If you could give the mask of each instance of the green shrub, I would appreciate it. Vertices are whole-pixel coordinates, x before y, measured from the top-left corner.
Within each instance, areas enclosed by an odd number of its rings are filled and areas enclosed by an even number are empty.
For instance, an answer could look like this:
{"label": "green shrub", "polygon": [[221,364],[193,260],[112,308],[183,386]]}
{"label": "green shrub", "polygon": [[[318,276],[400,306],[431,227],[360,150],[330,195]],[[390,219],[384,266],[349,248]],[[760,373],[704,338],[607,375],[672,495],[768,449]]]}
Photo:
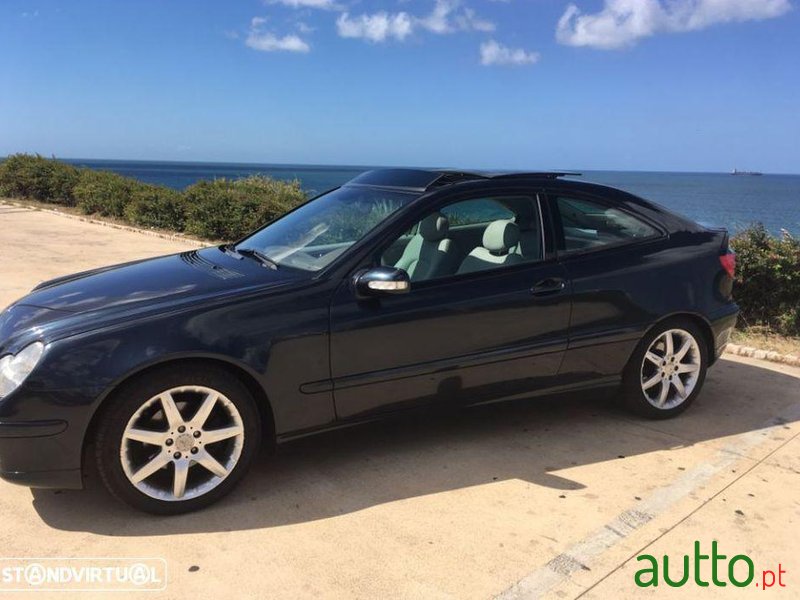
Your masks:
{"label": "green shrub", "polygon": [[134,225],[149,228],[168,229],[183,232],[186,215],[185,200],[182,194],[172,189],[162,186],[146,185],[138,188],[134,191],[129,202],[124,210],[125,219]]}
{"label": "green shrub", "polygon": [[125,177],[109,171],[87,170],[82,171],[78,184],[74,187],[74,194],[79,209],[86,214],[98,214],[102,216],[123,217],[127,206],[136,190],[147,186],[133,179]]}
{"label": "green shrub", "polygon": [[756,224],[733,236],[731,246],[737,255],[736,276],[734,286],[734,296],[741,309],[741,317],[747,326],[764,325],[783,335],[800,335],[800,241],[784,230],[780,237],[771,236],[762,224]]}
{"label": "green shrub", "polygon": [[75,202],[73,192],[82,171],[77,168],[54,159],[46,159],[39,155],[23,154],[17,154],[7,157],[0,165],[0,195],[32,199],[44,202],[73,206]]}
{"label": "green shrub", "polygon": [[186,231],[205,238],[231,240],[239,238],[305,201],[306,197],[298,181],[286,182],[260,176],[252,176],[247,178],[238,180],[219,179],[211,181],[201,181],[191,186],[185,192],[186,206]]}

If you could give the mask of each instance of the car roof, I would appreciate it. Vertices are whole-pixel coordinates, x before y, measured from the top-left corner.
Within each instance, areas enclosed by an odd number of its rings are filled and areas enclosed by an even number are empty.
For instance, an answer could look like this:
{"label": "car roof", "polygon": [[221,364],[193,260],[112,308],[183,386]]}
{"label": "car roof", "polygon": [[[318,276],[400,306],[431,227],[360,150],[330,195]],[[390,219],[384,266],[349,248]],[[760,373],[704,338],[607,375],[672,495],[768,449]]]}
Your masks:
{"label": "car roof", "polygon": [[516,183],[523,183],[527,185],[540,185],[565,192],[581,192],[602,197],[607,201],[618,203],[632,209],[647,212],[651,218],[656,218],[671,230],[676,230],[697,227],[692,221],[670,211],[658,204],[617,188],[592,182],[561,178],[567,176],[580,176],[580,173],[561,171],[521,171],[503,172],[481,171],[464,171],[452,169],[429,169],[384,168],[367,171],[348,182],[345,186],[359,186],[389,189],[422,195],[420,200],[438,192],[458,188],[477,190],[491,183],[502,183],[503,187],[512,186]]}
{"label": "car roof", "polygon": [[542,179],[553,180],[563,176],[577,176],[581,173],[561,171],[544,171],[534,172],[516,171],[504,172],[482,171],[466,171],[451,169],[421,169],[399,168],[386,168],[367,171],[349,181],[346,185],[357,185],[392,188],[418,192],[425,192],[449,186],[467,182],[497,180],[522,179]]}

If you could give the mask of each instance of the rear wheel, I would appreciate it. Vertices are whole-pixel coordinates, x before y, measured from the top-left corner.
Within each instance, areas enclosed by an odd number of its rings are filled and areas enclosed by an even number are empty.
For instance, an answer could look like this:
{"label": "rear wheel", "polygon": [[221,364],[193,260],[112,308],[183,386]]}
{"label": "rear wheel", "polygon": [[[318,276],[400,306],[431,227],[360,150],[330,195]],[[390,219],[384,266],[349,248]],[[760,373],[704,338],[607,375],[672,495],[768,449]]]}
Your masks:
{"label": "rear wheel", "polygon": [[261,430],[258,410],[250,393],[239,381],[222,370],[180,366],[147,373],[122,388],[100,420],[96,448],[96,457],[101,477],[112,494],[138,509],[159,514],[175,514],[192,511],[212,503],[230,491],[248,468],[260,444]]}
{"label": "rear wheel", "polygon": [[676,319],[665,322],[653,330],[641,341],[626,368],[623,386],[623,396],[628,407],[646,417],[660,419],[672,417],[686,410],[699,394],[705,379],[708,361],[708,353],[704,336],[695,323],[685,319]]}

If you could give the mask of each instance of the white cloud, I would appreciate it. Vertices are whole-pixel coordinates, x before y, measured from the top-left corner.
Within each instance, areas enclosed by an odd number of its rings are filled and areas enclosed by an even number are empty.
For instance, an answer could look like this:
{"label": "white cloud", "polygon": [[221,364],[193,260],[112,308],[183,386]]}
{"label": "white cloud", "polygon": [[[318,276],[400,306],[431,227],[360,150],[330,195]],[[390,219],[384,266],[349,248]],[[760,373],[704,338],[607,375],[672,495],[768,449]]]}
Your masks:
{"label": "white cloud", "polygon": [[475,31],[488,32],[496,30],[494,23],[478,17],[474,10],[468,8],[458,11],[459,0],[436,0],[432,12],[424,17],[413,16],[404,11],[393,13],[381,12],[352,16],[347,12],[342,13],[336,21],[339,36],[347,38],[360,38],[375,42],[383,42],[390,39],[402,41],[420,28],[436,34],[446,34],[458,31]]}
{"label": "white cloud", "polygon": [[490,40],[480,45],[480,64],[486,66],[519,66],[535,64],[540,58],[539,53],[525,50],[520,48],[510,48],[500,44],[494,40]]}
{"label": "white cloud", "polygon": [[555,36],[560,43],[575,46],[586,46],[604,49],[614,49],[633,45],[641,39],[661,32],[684,32],[698,30],[720,23],[767,19],[783,15],[791,9],[790,0],[605,0],[602,11],[591,14],[583,14],[575,4],[570,4],[558,22]]}
{"label": "white cloud", "polygon": [[315,28],[302,21],[298,21],[295,25],[297,29],[300,33],[306,33],[304,34],[312,33],[315,29]]}
{"label": "white cloud", "polygon": [[309,8],[327,10],[337,10],[342,7],[332,0],[266,0],[266,4],[281,4],[293,8]]}
{"label": "white cloud", "polygon": [[458,4],[457,0],[436,0],[433,11],[426,17],[418,19],[419,24],[426,29],[432,32],[439,34],[453,32],[453,27],[450,21],[450,15]]}
{"label": "white cloud", "polygon": [[251,32],[245,40],[245,44],[249,47],[256,50],[268,52],[277,51],[299,52],[306,53],[310,51],[310,45],[297,35],[291,34],[280,37],[270,32],[262,33],[255,33]]}
{"label": "white cloud", "polygon": [[401,41],[411,34],[413,29],[412,18],[405,12],[390,14],[383,11],[371,15],[363,14],[351,18],[347,12],[341,14],[336,21],[338,34],[345,38],[362,38],[372,42],[382,42],[391,38]]}
{"label": "white cloud", "polygon": [[477,17],[474,10],[467,7],[462,13],[456,17],[456,21],[460,29],[467,31],[493,32],[496,28],[496,26],[493,22]]}
{"label": "white cloud", "polygon": [[263,31],[262,27],[266,24],[267,19],[263,17],[255,17],[251,19],[250,29],[245,40],[245,45],[255,50],[267,52],[281,51],[306,53],[310,51],[310,45],[300,37],[294,34],[279,36],[272,32],[268,31]]}
{"label": "white cloud", "polygon": [[473,9],[467,8],[459,12],[460,0],[435,0],[434,8],[428,16],[416,19],[417,23],[424,29],[437,34],[451,33],[455,31],[495,31],[494,23],[478,17]]}

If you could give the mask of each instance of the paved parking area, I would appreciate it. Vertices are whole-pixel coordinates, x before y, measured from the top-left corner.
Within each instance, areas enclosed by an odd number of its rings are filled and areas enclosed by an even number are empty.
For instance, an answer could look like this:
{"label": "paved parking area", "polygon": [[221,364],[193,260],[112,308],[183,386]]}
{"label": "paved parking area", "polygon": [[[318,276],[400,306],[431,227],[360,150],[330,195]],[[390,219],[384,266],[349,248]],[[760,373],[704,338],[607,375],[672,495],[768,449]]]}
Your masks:
{"label": "paved parking area", "polygon": [[[680,588],[638,588],[634,582],[638,554],[670,555],[672,579],[679,579],[683,554],[691,554],[696,539],[707,554],[714,539],[727,557],[744,553],[753,560],[759,583],[762,569],[785,568],[783,596],[800,595],[800,527],[800,369],[731,356],[711,370],[702,397],[689,412],[674,421],[643,421],[593,398],[536,401],[480,407],[453,414],[431,414],[344,430],[290,444],[273,457],[264,456],[233,495],[208,510],[180,517],[160,518],[134,513],[109,497],[91,472],[86,491],[32,491],[0,482],[0,554],[4,556],[157,556],[168,560],[169,580],[166,591],[148,598],[536,598],[627,598],[641,594],[688,598],[747,595],[734,586],[699,588],[690,582]],[[0,306],[5,306],[42,279],[105,264],[183,250],[187,244],[80,222],[60,216],[0,205]],[[704,562],[703,579],[710,579],[709,561]]]}

